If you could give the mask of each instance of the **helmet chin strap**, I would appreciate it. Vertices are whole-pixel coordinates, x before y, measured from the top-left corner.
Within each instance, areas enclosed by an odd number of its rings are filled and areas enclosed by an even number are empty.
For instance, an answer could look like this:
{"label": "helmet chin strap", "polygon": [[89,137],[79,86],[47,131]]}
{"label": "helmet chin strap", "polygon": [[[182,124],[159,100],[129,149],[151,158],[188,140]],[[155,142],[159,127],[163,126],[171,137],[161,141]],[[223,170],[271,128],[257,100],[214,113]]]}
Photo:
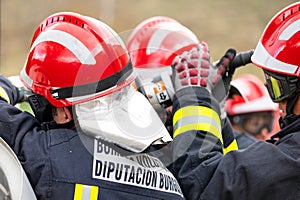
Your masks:
{"label": "helmet chin strap", "polygon": [[294,95],[287,100],[287,104],[286,109],[287,115],[284,117],[280,117],[279,122],[281,130],[282,129],[288,125],[294,122],[299,116],[300,115],[295,115],[293,112],[294,107],[299,97],[299,93],[298,91],[296,95]]}

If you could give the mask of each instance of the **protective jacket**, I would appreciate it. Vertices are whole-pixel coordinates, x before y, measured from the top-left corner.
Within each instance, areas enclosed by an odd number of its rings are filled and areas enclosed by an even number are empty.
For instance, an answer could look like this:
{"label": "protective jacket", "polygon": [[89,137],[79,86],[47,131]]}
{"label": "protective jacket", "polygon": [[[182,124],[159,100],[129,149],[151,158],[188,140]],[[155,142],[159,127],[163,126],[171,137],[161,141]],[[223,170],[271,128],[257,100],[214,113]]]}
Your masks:
{"label": "protective jacket", "polygon": [[234,136],[238,145],[239,150],[246,148],[257,141],[254,137],[249,134],[245,133],[242,133],[238,131],[234,131]]}
{"label": "protective jacket", "polygon": [[[75,130],[60,127],[49,123],[44,127],[29,113],[23,112],[6,102],[4,98],[0,98],[0,136],[9,144],[16,154],[20,161],[39,200],[40,199],[71,199],[144,199],[184,199],[181,190],[175,178],[159,159],[149,153],[134,154],[118,147],[114,144],[90,137]],[[16,102],[17,96],[16,88],[10,85],[5,78],[0,77],[0,84],[6,91],[12,103]]]}
{"label": "protective jacket", "polygon": [[185,88],[177,92],[173,107],[174,111],[174,133],[177,132],[174,142],[173,152],[175,160],[172,169],[176,178],[181,186],[184,196],[188,199],[201,199],[205,200],[228,199],[276,199],[280,200],[285,199],[300,199],[300,119],[291,124],[283,129],[276,135],[279,139],[275,144],[259,141],[242,150],[232,151],[223,156],[222,150],[222,143],[220,140],[220,129],[221,124],[217,110],[217,106],[211,98],[205,89],[198,87],[191,92],[191,88]]}

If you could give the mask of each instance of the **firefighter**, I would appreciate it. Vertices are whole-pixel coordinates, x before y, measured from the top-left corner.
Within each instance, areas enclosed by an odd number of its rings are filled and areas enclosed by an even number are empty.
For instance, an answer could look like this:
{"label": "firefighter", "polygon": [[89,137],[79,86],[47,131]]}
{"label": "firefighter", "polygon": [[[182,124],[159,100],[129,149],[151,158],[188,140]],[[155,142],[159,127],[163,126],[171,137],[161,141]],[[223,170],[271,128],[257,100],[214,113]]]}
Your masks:
{"label": "firefighter", "polygon": [[[174,129],[173,149],[174,157],[173,172],[180,184],[184,194],[189,199],[299,199],[300,195],[300,173],[299,169],[300,161],[300,118],[300,101],[299,97],[300,91],[299,81],[300,73],[300,33],[299,29],[300,11],[300,1],[286,7],[273,17],[266,27],[252,57],[253,63],[262,68],[266,76],[266,82],[269,93],[273,101],[278,102],[281,110],[281,124],[282,130],[272,137],[275,144],[259,141],[245,149],[230,152],[223,156],[221,139],[222,116],[224,110],[220,110],[219,102],[212,94],[219,82],[231,74],[224,68],[232,56],[229,53],[223,65],[213,66],[209,60],[209,54],[208,47],[203,43],[197,50],[193,50],[187,55],[175,58],[173,68],[173,77],[175,88],[175,94],[173,106],[174,115],[173,119]],[[202,70],[208,70],[210,75],[199,77],[198,73]],[[228,85],[224,84],[225,93]],[[193,76],[184,76],[188,73]]]}
{"label": "firefighter", "polygon": [[38,199],[184,199],[177,181],[172,174],[164,165],[158,157],[160,151],[156,150],[166,146],[172,139],[149,102],[143,95],[135,90],[134,85],[135,77],[128,52],[124,44],[113,29],[99,20],[71,12],[59,12],[48,17],[39,25],[34,34],[27,59],[23,69],[20,74],[21,81],[31,92],[26,97],[32,108],[34,116],[26,112],[22,112],[12,105],[24,99],[10,81],[4,77],[0,77],[1,94],[0,105],[0,135],[14,151],[21,162]]}
{"label": "firefighter", "polygon": [[174,93],[174,89],[170,78],[171,74],[171,67],[172,61],[176,56],[181,54],[185,51],[191,50],[193,47],[197,47],[199,41],[197,37],[193,32],[173,18],[162,16],[154,16],[144,20],[134,28],[127,41],[126,45],[132,60],[133,68],[139,76],[140,82],[139,88],[142,88],[142,91],[149,100],[154,108],[161,118],[170,132],[172,132],[172,122],[171,109]]}
{"label": "firefighter", "polygon": [[231,82],[228,97],[226,101],[225,108],[227,114],[233,127],[236,140],[240,149],[245,148],[253,143],[257,140],[266,140],[268,136],[273,130],[273,124],[276,112],[278,111],[278,105],[272,102],[267,90],[261,80],[255,76],[250,74],[245,74],[238,77]]}
{"label": "firefighter", "polygon": [[[171,79],[171,66],[173,59],[177,56],[194,48],[198,47],[199,40],[193,32],[185,26],[172,18],[164,16],[155,16],[146,19],[136,26],[129,37],[126,45],[132,59],[133,68],[136,71],[140,78],[140,83],[138,87],[142,93],[146,96],[171,134],[171,136],[173,131],[172,118],[172,103],[174,94],[174,90]],[[238,149],[233,134],[226,133],[228,134],[224,135],[224,152],[229,152],[229,151]]]}

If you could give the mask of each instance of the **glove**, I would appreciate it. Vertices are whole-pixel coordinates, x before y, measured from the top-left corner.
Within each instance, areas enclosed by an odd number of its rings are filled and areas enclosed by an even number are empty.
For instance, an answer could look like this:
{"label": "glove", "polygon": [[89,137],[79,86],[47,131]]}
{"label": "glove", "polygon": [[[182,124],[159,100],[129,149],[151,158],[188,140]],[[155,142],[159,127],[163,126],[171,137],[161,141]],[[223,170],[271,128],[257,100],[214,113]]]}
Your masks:
{"label": "glove", "polygon": [[0,97],[8,103],[12,105],[14,105],[20,101],[21,100],[18,88],[11,83],[8,79],[1,75],[0,76]]}
{"label": "glove", "polygon": [[186,87],[194,86],[199,87],[206,87],[210,92],[211,88],[207,83],[211,70],[211,74],[214,74],[215,68],[211,67],[209,51],[207,44],[204,42],[200,42],[198,48],[193,48],[190,52],[185,52],[181,55],[176,57],[173,62],[172,67],[172,81],[174,86],[175,92],[176,92]]}
{"label": "glove", "polygon": [[225,109],[224,109],[230,86],[230,83],[232,79],[235,69],[230,68],[230,64],[233,60],[237,52],[233,49],[228,49],[225,54],[219,61],[216,65],[218,67],[219,71],[220,79],[216,82],[214,87],[211,93],[214,98],[219,102],[220,111],[221,113],[220,117],[223,125],[224,118],[225,119],[226,118],[226,114]]}
{"label": "glove", "polygon": [[242,52],[236,55],[227,68],[226,73],[224,73],[223,77],[222,77],[225,88],[226,91],[228,92],[231,80],[232,80],[232,77],[236,69],[242,66],[246,65],[250,63],[252,63],[251,58],[252,54],[253,56],[254,51],[252,48],[251,50]]}
{"label": "glove", "polygon": [[213,65],[210,60],[209,48],[205,42],[200,42],[198,48],[193,48],[190,52],[185,52],[180,56],[176,57],[172,65],[173,73],[172,79],[174,86],[175,91],[178,91],[183,88],[193,86],[206,88],[211,94],[217,84],[220,83],[222,78],[226,71],[230,63],[235,56],[236,52],[234,49],[229,49],[226,53],[220,60],[217,65]]}
{"label": "glove", "polygon": [[34,94],[32,91],[23,86],[22,87],[18,87],[19,96],[18,101],[18,103],[27,102],[28,102],[28,97]]}
{"label": "glove", "polygon": [[[220,100],[224,100],[225,104],[225,96],[229,89],[229,85],[224,87],[223,80],[223,76],[225,81],[226,76],[228,75],[224,75],[228,70],[229,65],[234,58],[236,53],[235,49],[229,49],[216,65],[212,64],[210,60],[209,50],[207,44],[201,41],[197,49],[193,49],[189,52],[185,52],[180,56],[176,57],[172,65],[173,72],[172,76],[174,88],[176,92],[177,92],[184,88],[189,87],[201,87],[206,89],[211,95],[213,97],[220,102]],[[232,130],[228,128],[228,124],[225,119],[225,117],[223,121],[221,117],[221,119],[223,128],[226,127],[226,131],[222,129],[223,147],[223,153],[225,154],[230,151],[238,149]],[[223,109],[218,103],[220,110],[220,117],[226,115],[223,105]],[[220,94],[216,94],[216,90],[220,90]],[[221,97],[218,99],[214,96]]]}
{"label": "glove", "polygon": [[19,93],[19,97],[17,103],[28,102],[28,97],[32,95],[33,94],[31,90],[25,87],[23,83],[21,81],[18,75],[14,76],[10,76],[6,78],[9,80],[15,87],[17,87]]}
{"label": "glove", "polygon": [[[243,52],[242,52],[235,56],[235,50],[231,50],[230,48],[220,60],[217,65],[224,65],[224,61],[226,66],[225,69],[225,73],[223,73],[222,77],[222,81],[219,81],[214,88],[212,92],[213,97],[219,102],[220,109],[221,111],[221,115],[220,117],[222,121],[226,118],[226,113],[224,109],[228,94],[230,86],[230,83],[234,74],[234,73],[237,68],[248,64],[251,63],[251,57],[254,51],[255,50],[251,50]],[[227,60],[229,59],[230,60],[230,64],[228,65]],[[230,58],[234,55],[234,59]]]}

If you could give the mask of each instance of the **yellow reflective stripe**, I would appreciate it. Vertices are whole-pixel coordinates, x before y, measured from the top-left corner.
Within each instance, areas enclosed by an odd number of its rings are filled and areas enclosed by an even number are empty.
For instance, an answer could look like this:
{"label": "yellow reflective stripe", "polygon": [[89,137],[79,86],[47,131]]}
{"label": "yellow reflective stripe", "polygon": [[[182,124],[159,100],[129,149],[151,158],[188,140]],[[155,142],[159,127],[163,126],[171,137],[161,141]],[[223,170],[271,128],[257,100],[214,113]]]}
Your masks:
{"label": "yellow reflective stripe", "polygon": [[10,100],[8,96],[6,91],[1,87],[0,88],[0,97],[1,97],[5,100],[10,104]]}
{"label": "yellow reflective stripe", "polygon": [[220,124],[220,119],[218,115],[213,109],[203,106],[186,106],[188,107],[184,107],[176,111],[173,117],[173,125],[175,125],[178,120],[184,117],[191,116],[199,115],[201,116],[205,116],[209,117],[213,119]]}
{"label": "yellow reflective stripe", "polygon": [[231,142],[233,143],[229,143],[231,144],[225,148],[223,148],[223,153],[224,155],[231,151],[236,150],[238,150],[238,146],[236,140],[235,139]]}
{"label": "yellow reflective stripe", "polygon": [[98,199],[98,195],[99,189],[97,186],[92,186],[80,184],[76,184],[75,186],[74,199],[72,200],[96,200]]}
{"label": "yellow reflective stripe", "polygon": [[271,85],[272,83],[272,88],[275,100],[276,99],[278,99],[281,95],[280,88],[276,79],[271,76],[270,75]]}
{"label": "yellow reflective stripe", "polygon": [[220,140],[223,145],[223,140],[221,134],[220,129],[208,123],[197,123],[195,124],[189,124],[184,126],[178,127],[175,131],[173,135],[174,138],[178,135],[184,132],[192,130],[197,130],[206,131],[212,134]]}
{"label": "yellow reflective stripe", "polygon": [[90,200],[97,200],[98,198],[98,187],[97,186],[93,186],[92,185],[91,190]]}
{"label": "yellow reflective stripe", "polygon": [[[173,117],[173,124],[176,128],[176,123],[180,120],[184,120],[184,118],[194,116],[199,116],[199,122],[195,121],[195,123],[187,124],[182,126],[181,127],[179,123],[177,127],[174,131],[173,137],[175,138],[178,135],[184,132],[192,130],[198,130],[210,132],[212,134],[220,140],[223,145],[223,140],[221,134],[221,124],[220,119],[218,115],[213,109],[203,106],[188,106],[180,109],[176,111]],[[215,124],[219,125],[219,127],[217,127],[211,123],[201,123],[200,121],[203,116],[212,120],[216,122]]]}
{"label": "yellow reflective stripe", "polygon": [[75,187],[74,200],[82,200],[82,196],[83,186],[82,184],[76,184]]}
{"label": "yellow reflective stripe", "polygon": [[219,124],[214,120],[210,117],[206,116],[201,116],[197,115],[199,116],[189,116],[182,118],[177,121],[175,125],[173,125],[173,129],[175,130],[179,127],[184,126],[190,124],[204,123],[211,124],[211,125],[216,127],[220,129],[221,131],[221,128]]}

